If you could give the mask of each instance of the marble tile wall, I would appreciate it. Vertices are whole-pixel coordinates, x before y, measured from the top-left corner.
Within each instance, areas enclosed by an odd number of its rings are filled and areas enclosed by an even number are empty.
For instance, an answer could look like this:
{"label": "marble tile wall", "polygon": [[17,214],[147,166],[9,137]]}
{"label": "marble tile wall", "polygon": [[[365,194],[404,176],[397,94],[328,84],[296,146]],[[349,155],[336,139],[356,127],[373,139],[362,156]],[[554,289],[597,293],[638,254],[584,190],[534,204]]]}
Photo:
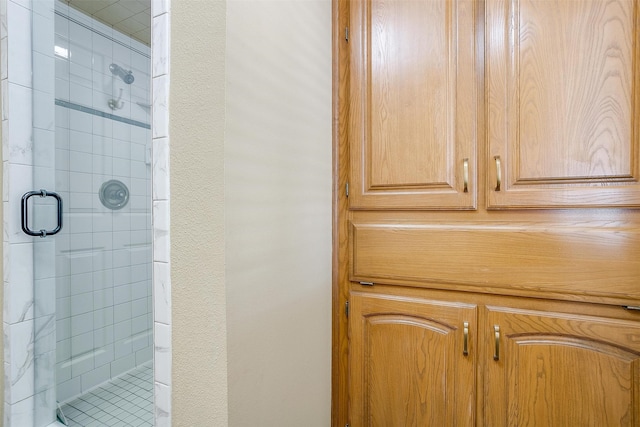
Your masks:
{"label": "marble tile wall", "polygon": [[169,233],[170,227],[169,154],[169,92],[170,0],[152,0],[151,6],[152,16],[152,93],[153,105],[152,109],[153,179],[152,191],[153,209],[153,271],[154,323],[154,389],[155,423],[157,427],[171,427],[171,290]]}
{"label": "marble tile wall", "polygon": [[[50,54],[46,47],[47,33],[53,28],[51,10],[44,4],[23,0],[1,0],[0,5],[0,46],[2,50],[0,84],[2,92],[2,136],[3,192],[4,305],[3,310],[5,396],[4,403],[4,426],[44,425],[43,417],[51,413],[53,386],[36,380],[47,376],[41,369],[51,362],[53,350],[50,337],[55,336],[55,331],[52,327],[53,309],[51,304],[34,305],[34,293],[41,293],[50,282],[45,275],[51,264],[43,263],[36,277],[33,267],[35,249],[42,253],[52,248],[22,233],[20,222],[20,202],[22,194],[33,189],[35,182],[34,168],[38,167],[43,175],[51,171],[50,162],[37,161],[33,147],[34,140],[50,140],[52,131],[50,116],[41,110],[33,111],[33,101],[46,102],[53,97],[49,80],[45,79],[35,87],[32,83],[31,73],[42,77],[34,68],[50,62]],[[41,25],[42,32],[32,37],[32,11],[34,25]]]}

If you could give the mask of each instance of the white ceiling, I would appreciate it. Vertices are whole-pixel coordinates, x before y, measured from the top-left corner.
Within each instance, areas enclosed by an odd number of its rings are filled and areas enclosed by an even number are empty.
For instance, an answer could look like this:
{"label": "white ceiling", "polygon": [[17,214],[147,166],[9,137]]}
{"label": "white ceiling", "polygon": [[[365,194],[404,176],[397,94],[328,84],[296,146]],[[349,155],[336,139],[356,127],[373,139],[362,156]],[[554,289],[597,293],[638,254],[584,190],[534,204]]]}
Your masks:
{"label": "white ceiling", "polygon": [[68,4],[82,11],[100,21],[150,46],[151,29],[150,0],[65,0]]}

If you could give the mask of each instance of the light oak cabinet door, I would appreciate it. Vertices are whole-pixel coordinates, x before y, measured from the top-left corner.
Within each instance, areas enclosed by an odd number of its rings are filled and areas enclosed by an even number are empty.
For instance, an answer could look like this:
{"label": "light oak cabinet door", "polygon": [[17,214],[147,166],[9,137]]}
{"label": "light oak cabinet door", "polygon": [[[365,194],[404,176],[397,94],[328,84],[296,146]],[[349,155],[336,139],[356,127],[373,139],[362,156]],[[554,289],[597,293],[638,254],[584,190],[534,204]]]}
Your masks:
{"label": "light oak cabinet door", "polygon": [[358,209],[472,209],[476,208],[477,78],[475,61],[476,33],[475,17],[477,3],[473,0],[427,0],[405,1],[379,0],[352,0],[350,4],[349,46],[350,52],[350,87],[348,136],[350,151],[350,183],[349,206]]}
{"label": "light oak cabinet door", "polygon": [[486,0],[486,73],[488,158],[487,191],[489,208],[612,206],[640,206],[640,27],[640,2],[636,0]]}
{"label": "light oak cabinet door", "polygon": [[350,400],[351,414],[350,425],[362,427],[367,426],[429,426],[446,425],[469,426],[475,425],[475,377],[476,325],[477,311],[474,305],[441,302],[415,298],[376,294],[352,293],[350,301]]}
{"label": "light oak cabinet door", "polygon": [[640,325],[636,322],[588,316],[579,316],[548,312],[538,312],[497,307],[487,307],[487,325],[483,341],[488,350],[485,359],[485,425],[490,426],[640,426]]}

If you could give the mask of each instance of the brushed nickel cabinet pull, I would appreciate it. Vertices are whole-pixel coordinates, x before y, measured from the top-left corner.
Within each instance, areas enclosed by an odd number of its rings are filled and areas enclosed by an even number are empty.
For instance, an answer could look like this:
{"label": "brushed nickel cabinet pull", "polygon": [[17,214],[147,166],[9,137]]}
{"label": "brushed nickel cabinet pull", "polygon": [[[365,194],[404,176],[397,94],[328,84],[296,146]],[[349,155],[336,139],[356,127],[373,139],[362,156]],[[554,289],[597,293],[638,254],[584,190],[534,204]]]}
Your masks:
{"label": "brushed nickel cabinet pull", "polygon": [[497,361],[498,359],[499,361],[500,345],[500,329],[498,325],[494,325],[495,343],[494,354],[493,359]]}
{"label": "brushed nickel cabinet pull", "polygon": [[501,180],[502,182],[501,175],[501,161],[500,156],[496,156],[494,157],[496,168],[496,184],[495,191],[501,191]]}
{"label": "brushed nickel cabinet pull", "polygon": [[463,192],[467,193],[468,191],[469,170],[469,162],[467,157],[463,161],[463,179],[464,185]]}
{"label": "brushed nickel cabinet pull", "polygon": [[464,322],[463,327],[463,355],[466,356],[468,355],[468,342],[469,328],[469,324],[468,322]]}

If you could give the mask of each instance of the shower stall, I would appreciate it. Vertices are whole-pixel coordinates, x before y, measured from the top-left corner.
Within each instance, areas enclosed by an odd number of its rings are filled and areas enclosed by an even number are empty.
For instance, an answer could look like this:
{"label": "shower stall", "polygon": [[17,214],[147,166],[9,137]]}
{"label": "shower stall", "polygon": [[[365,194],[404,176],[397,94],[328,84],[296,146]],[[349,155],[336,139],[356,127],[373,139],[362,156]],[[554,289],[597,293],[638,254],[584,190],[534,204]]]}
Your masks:
{"label": "shower stall", "polygon": [[[31,54],[13,49],[11,43],[25,43],[17,36],[9,38],[9,60],[3,59],[2,97],[12,106],[9,114],[3,109],[4,228],[5,268],[4,318],[5,344],[5,426],[47,426],[61,423],[74,426],[153,425],[153,346],[152,283],[150,46],[59,0],[32,0],[30,9],[21,1],[3,0],[9,34],[18,34],[17,22],[31,22]],[[148,10],[130,11],[136,19],[150,18]],[[32,101],[32,108],[22,107],[19,100]],[[19,68],[29,62],[32,74]]]}

